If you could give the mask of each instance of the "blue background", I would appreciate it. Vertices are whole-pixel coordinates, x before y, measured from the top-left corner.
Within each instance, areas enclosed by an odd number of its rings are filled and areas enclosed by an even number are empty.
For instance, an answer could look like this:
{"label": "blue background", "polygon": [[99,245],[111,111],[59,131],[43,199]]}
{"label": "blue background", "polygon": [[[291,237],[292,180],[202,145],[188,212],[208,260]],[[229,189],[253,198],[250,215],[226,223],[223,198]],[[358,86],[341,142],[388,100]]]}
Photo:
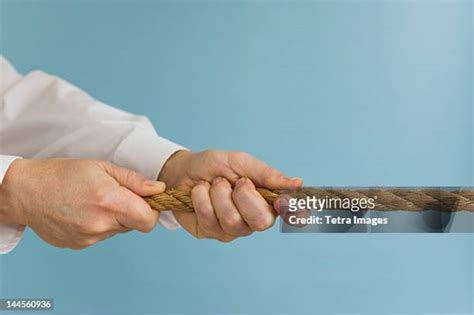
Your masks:
{"label": "blue background", "polygon": [[[38,68],[65,78],[106,103],[150,117],[161,134],[195,150],[217,148],[248,151],[291,175],[304,177],[307,185],[430,185],[465,186],[474,184],[472,72],[473,10],[472,1],[101,1],[1,1],[2,51],[23,73]],[[55,249],[43,243],[29,230],[18,248],[0,259],[1,297],[55,297],[57,313],[371,313],[472,313],[474,308],[473,235],[460,234],[375,234],[371,235],[321,234],[280,234],[276,228],[226,245],[211,241],[197,241],[182,231],[172,232],[159,229],[150,234],[133,233],[118,237],[81,252]]]}

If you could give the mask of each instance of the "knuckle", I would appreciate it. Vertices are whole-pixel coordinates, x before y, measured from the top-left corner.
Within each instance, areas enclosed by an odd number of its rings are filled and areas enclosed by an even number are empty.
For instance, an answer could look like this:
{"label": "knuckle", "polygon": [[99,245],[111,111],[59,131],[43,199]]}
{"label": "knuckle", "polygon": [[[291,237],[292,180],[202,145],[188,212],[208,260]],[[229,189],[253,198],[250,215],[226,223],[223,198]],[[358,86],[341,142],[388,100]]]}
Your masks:
{"label": "knuckle", "polygon": [[131,183],[139,179],[139,178],[138,174],[131,170],[127,169],[125,171],[124,177],[125,177],[124,179],[126,183]]}
{"label": "knuckle", "polygon": [[273,177],[274,178],[280,174],[277,170],[269,166],[265,166],[265,167],[263,171],[263,185],[267,186],[271,185],[272,181]]}
{"label": "knuckle", "polygon": [[204,193],[202,192],[207,192],[210,187],[210,186],[209,182],[205,181],[200,181],[191,189],[191,193],[192,195],[197,194]]}
{"label": "knuckle", "polygon": [[273,216],[269,215],[264,215],[266,216],[261,216],[252,223],[252,226],[253,230],[258,231],[264,231],[274,225],[275,219]]}
{"label": "knuckle", "polygon": [[95,199],[95,203],[99,208],[104,209],[109,209],[113,207],[113,204],[110,195],[110,193],[111,192],[99,189],[94,193],[93,198],[94,201]]}
{"label": "knuckle", "polygon": [[226,184],[226,179],[220,176],[219,176],[215,178],[214,178],[211,184],[211,189],[218,187],[222,187],[221,186]]}
{"label": "knuckle", "polygon": [[222,224],[224,232],[225,232],[230,235],[235,236],[243,236],[249,233],[248,229],[249,230],[246,224],[243,220],[244,219],[238,218],[240,219],[230,219]]}
{"label": "knuckle", "polygon": [[99,213],[94,219],[88,218],[83,218],[79,217],[74,220],[70,224],[74,230],[78,232],[80,235],[84,235],[88,236],[100,234],[108,230],[108,225]]}
{"label": "knuckle", "polygon": [[142,223],[142,231],[146,233],[152,232],[155,226],[155,224],[154,222],[150,220],[147,220]]}
{"label": "knuckle", "polygon": [[223,243],[229,243],[233,241],[233,240],[237,238],[229,235],[223,235],[225,236],[221,236],[217,238],[217,240]]}
{"label": "knuckle", "polygon": [[271,177],[279,174],[279,173],[276,169],[271,167],[267,165],[268,166],[264,166],[263,173],[265,177]]}
{"label": "knuckle", "polygon": [[137,225],[139,230],[143,232],[151,232],[154,228],[157,222],[152,216],[151,211],[154,211],[146,208],[144,209],[139,209],[130,212],[130,219],[135,221]]}
{"label": "knuckle", "polygon": [[233,189],[232,193],[232,197],[235,198],[240,198],[248,192],[251,187],[249,181],[250,180],[245,180],[244,182]]}
{"label": "knuckle", "polygon": [[243,220],[239,217],[241,216],[233,215],[229,215],[222,219],[222,221],[223,225],[228,229],[234,230],[239,229],[242,227]]}
{"label": "knuckle", "polygon": [[251,156],[251,155],[245,152],[239,151],[235,152],[233,152],[229,154],[229,161],[231,165],[238,167],[245,167],[246,163],[247,163]]}
{"label": "knuckle", "polygon": [[238,160],[245,161],[252,157],[251,156],[249,153],[241,151],[238,151],[233,153],[233,157]]}
{"label": "knuckle", "polygon": [[228,180],[222,177],[220,177],[220,180],[215,181],[212,186],[211,189],[213,188],[215,190],[217,189],[221,191],[222,190],[230,190],[231,188],[231,186]]}
{"label": "knuckle", "polygon": [[86,229],[88,233],[94,235],[103,233],[107,231],[108,231],[108,225],[104,223],[99,220],[97,220],[92,223],[88,225]]}

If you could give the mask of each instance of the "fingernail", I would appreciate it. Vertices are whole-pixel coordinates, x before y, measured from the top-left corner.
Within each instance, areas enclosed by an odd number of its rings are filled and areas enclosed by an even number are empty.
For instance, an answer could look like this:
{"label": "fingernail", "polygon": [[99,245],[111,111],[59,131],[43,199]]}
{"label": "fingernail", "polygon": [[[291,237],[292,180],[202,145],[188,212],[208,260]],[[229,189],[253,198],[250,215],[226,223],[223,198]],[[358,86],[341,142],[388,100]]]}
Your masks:
{"label": "fingernail", "polygon": [[162,182],[150,180],[147,180],[145,183],[146,186],[153,187],[161,187],[165,184]]}
{"label": "fingernail", "polygon": [[303,181],[303,179],[299,177],[287,177],[287,179],[294,181],[298,180],[299,181]]}

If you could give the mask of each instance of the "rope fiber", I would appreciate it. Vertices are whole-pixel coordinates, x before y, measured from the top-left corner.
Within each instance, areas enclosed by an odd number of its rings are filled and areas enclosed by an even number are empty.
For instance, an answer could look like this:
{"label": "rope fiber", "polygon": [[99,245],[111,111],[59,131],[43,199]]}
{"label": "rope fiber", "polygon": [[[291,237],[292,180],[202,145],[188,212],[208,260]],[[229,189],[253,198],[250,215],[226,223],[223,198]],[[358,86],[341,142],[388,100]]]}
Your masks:
{"label": "rope fiber", "polygon": [[[351,199],[373,198],[376,207],[372,210],[387,211],[399,210],[414,211],[435,210],[448,212],[459,211],[467,211],[474,212],[474,189],[470,188],[460,188],[453,190],[446,190],[438,188],[365,188],[361,189],[341,188],[303,188],[291,191],[285,190],[271,190],[263,188],[257,188],[257,190],[268,203],[272,205],[277,200],[279,196],[284,194],[296,198],[315,197],[319,199],[328,199],[335,198],[344,199],[348,198]],[[171,189],[163,193],[144,198],[151,208],[158,211],[165,211],[169,210],[174,211],[190,212],[194,211],[192,200],[190,193],[178,190]]]}

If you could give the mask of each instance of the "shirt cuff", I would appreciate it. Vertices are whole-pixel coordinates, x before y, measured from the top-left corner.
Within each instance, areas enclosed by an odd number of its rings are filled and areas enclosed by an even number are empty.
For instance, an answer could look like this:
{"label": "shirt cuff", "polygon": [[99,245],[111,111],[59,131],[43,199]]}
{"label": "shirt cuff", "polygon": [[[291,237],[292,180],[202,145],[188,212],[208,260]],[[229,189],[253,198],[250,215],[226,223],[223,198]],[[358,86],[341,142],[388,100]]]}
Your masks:
{"label": "shirt cuff", "polygon": [[[0,254],[6,254],[13,250],[18,244],[22,237],[25,226],[21,225],[11,224],[0,224]],[[9,167],[13,161],[20,158],[16,156],[0,155],[0,185]]]}
{"label": "shirt cuff", "polygon": [[[123,167],[131,169],[144,175],[148,178],[153,180],[157,180],[159,174],[165,163],[171,155],[177,151],[187,149],[164,138],[160,137],[155,133],[146,128],[136,127],[121,143],[115,153],[112,162]],[[168,229],[176,229],[180,226],[171,211],[161,211],[159,221],[161,225]]]}
{"label": "shirt cuff", "polygon": [[17,246],[20,241],[26,226],[21,225],[11,224],[0,224],[0,254],[6,254],[10,252]]}

